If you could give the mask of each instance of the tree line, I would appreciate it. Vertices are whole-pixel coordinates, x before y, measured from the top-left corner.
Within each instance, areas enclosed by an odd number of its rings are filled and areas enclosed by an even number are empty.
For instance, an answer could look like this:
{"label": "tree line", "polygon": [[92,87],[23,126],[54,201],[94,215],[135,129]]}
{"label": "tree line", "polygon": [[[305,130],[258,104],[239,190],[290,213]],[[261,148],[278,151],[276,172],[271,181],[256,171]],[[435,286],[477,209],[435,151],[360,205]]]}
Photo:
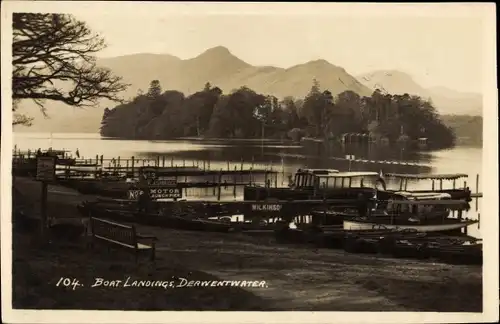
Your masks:
{"label": "tree line", "polygon": [[319,83],[314,81],[308,95],[304,98],[287,97],[281,100],[275,97],[257,93],[245,86],[224,95],[220,88],[207,83],[203,89],[189,96],[174,90],[163,91],[158,80],[152,81],[147,93],[138,93],[136,97],[125,104],[119,95],[130,86],[122,82],[122,78],[114,75],[111,71],[97,66],[95,54],[107,47],[101,35],[92,32],[85,23],[65,14],[25,13],[14,13],[13,18],[13,69],[12,73],[13,125],[21,124],[29,125],[33,118],[17,113],[18,103],[22,100],[33,100],[45,113],[45,101],[58,101],[74,107],[95,106],[100,99],[108,99],[122,104],[104,111],[101,130],[103,136],[133,139],[165,139],[188,136],[228,138],[253,138],[268,137],[299,139],[303,136],[322,138],[336,138],[347,132],[365,133],[394,142],[402,138],[416,139],[422,137],[429,138],[433,147],[438,148],[448,147],[454,144],[455,135],[441,120],[431,102],[423,100],[417,96],[384,94],[376,90],[370,97],[362,97],[351,91],[346,91],[334,97],[328,90],[321,90]]}
{"label": "tree line", "polygon": [[429,138],[431,147],[438,148],[450,147],[454,144],[455,136],[452,130],[444,125],[432,103],[417,96],[384,94],[377,90],[370,96],[361,96],[352,91],[346,91],[334,96],[327,90],[322,90],[318,81],[314,80],[309,93],[305,98],[286,97],[281,100],[276,97],[258,93],[244,86],[224,95],[220,88],[207,83],[203,89],[189,96],[174,90],[163,91],[158,80],[153,80],[146,93],[140,92],[129,102],[104,111],[101,128],[101,136],[129,139],[169,139],[182,137],[239,138],[285,138],[297,140],[304,136],[317,138],[338,139],[345,133],[369,133],[376,138],[385,138],[392,144],[404,138],[414,140],[422,137]]}

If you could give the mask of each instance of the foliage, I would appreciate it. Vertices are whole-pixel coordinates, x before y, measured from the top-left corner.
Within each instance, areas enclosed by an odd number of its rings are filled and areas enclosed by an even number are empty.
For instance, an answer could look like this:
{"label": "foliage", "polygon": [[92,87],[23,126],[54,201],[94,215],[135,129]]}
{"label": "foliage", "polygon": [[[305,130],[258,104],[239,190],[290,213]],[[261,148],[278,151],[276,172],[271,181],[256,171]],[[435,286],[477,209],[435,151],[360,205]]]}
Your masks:
{"label": "foliage", "polygon": [[454,115],[445,115],[441,117],[441,118],[446,126],[453,130],[457,138],[457,143],[464,145],[482,146],[483,142],[483,118],[480,116]]}
{"label": "foliage", "polygon": [[[406,138],[413,141],[423,137],[428,138],[431,148],[449,147],[454,144],[455,137],[453,131],[444,125],[432,104],[416,96],[384,94],[377,90],[369,97],[362,97],[351,91],[346,91],[335,96],[327,90],[322,90],[318,82],[314,80],[309,94],[303,99],[287,97],[280,101],[278,98],[257,93],[245,86],[224,95],[219,88],[207,83],[202,90],[187,97],[176,91],[167,91],[160,95],[139,95],[130,103],[106,111],[103,117],[101,132],[102,136],[142,139],[165,139],[186,136],[200,136],[216,138],[288,138],[296,141],[305,136],[334,139],[340,139],[343,133],[370,133],[375,137],[387,138],[392,144]],[[157,82],[154,87],[161,88]]]}
{"label": "foliage", "polygon": [[[13,68],[12,95],[14,101],[29,99],[33,100],[45,114],[44,104],[45,100],[59,101],[71,106],[81,107],[94,105],[102,98],[120,102],[119,93],[128,87],[121,82],[121,78],[113,75],[110,70],[97,67],[94,54],[105,48],[104,40],[98,35],[93,33],[84,22],[76,20],[71,15],[61,14],[29,13],[13,13],[13,36],[12,51]],[[30,119],[25,116],[13,121],[19,123]],[[17,110],[17,105],[13,105],[13,112]]]}

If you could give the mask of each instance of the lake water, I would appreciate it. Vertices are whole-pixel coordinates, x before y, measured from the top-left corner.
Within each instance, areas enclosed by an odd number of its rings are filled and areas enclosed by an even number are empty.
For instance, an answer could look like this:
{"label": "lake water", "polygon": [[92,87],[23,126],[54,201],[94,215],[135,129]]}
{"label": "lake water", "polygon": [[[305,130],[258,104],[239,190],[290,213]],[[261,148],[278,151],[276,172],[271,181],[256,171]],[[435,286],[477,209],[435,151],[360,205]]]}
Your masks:
{"label": "lake water", "polygon": [[[304,146],[293,143],[276,140],[210,140],[188,139],[169,141],[147,141],[121,140],[101,138],[100,134],[58,133],[14,133],[14,145],[23,150],[42,148],[65,149],[75,154],[77,148],[83,157],[95,159],[96,155],[104,155],[104,158],[129,158],[133,156],[137,159],[139,165],[149,159],[159,156],[166,161],[166,165],[210,165],[210,169],[240,168],[243,163],[246,168],[252,165],[256,168],[272,167],[280,172],[278,186],[287,185],[287,177],[301,167],[338,169],[344,171],[350,170],[364,171],[412,173],[464,173],[468,175],[467,184],[475,193],[477,174],[482,181],[482,148],[460,147],[438,151],[418,153],[399,148],[384,148],[369,146],[358,146],[342,147],[338,145],[310,144]],[[408,185],[413,188],[427,189],[431,187],[430,181],[420,181]],[[228,189],[221,195],[228,199],[242,199],[241,190],[233,197],[233,189]],[[466,217],[477,218],[474,200]],[[351,162],[339,159],[347,155],[354,155],[358,161]],[[469,233],[480,236],[476,226],[469,227]],[[211,196],[212,189],[204,190],[206,196]],[[374,163],[381,160],[391,161],[391,163]],[[464,180],[460,180],[456,185],[462,187]],[[451,189],[451,182],[442,186]],[[480,180],[478,188],[481,193],[482,184]],[[481,211],[481,198],[477,209]],[[389,187],[397,184],[389,182]]]}

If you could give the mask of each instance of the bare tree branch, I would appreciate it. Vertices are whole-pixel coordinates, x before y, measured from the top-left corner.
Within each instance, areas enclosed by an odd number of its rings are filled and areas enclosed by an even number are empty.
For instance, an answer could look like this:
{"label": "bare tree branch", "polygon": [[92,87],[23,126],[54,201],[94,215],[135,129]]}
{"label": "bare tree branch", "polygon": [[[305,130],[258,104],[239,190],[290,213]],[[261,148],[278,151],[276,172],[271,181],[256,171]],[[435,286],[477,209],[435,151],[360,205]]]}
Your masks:
{"label": "bare tree branch", "polygon": [[61,14],[13,13],[13,81],[12,85],[13,100],[32,99],[45,114],[44,104],[46,100],[58,101],[72,106],[81,107],[96,105],[100,99],[107,99],[122,103],[123,99],[118,96],[120,92],[124,91],[129,85],[122,83],[122,78],[112,74],[110,70],[98,67],[94,55],[106,47],[104,39],[90,30],[85,23],[74,19],[71,15]]}

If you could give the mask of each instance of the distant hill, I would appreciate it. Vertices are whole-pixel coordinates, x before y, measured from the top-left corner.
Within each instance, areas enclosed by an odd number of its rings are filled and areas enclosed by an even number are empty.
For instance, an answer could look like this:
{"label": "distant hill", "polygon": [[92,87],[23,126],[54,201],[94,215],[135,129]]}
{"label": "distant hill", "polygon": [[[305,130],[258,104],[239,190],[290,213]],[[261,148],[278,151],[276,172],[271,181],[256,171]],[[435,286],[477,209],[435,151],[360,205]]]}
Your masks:
{"label": "distant hill", "polygon": [[[202,89],[207,81],[227,93],[242,86],[246,86],[260,93],[272,95],[282,98],[286,96],[303,97],[310,91],[313,79],[317,79],[322,89],[328,89],[335,95],[347,90],[351,90],[361,95],[371,95],[376,84],[381,83],[391,93],[409,92],[420,95],[430,96],[432,91],[439,93],[446,93],[444,100],[432,93],[433,102],[445,102],[446,108],[458,106],[454,101],[453,92],[440,89],[423,89],[409,77],[388,78],[383,72],[366,76],[371,77],[370,81],[363,77],[355,78],[342,68],[320,59],[297,65],[286,69],[270,66],[253,66],[236,57],[225,47],[219,46],[210,49],[191,59],[183,59],[167,54],[136,54],[100,59],[97,64],[111,69],[115,74],[123,77],[125,82],[132,85],[123,95],[123,99],[131,99],[141,90],[146,92],[151,80],[158,79],[164,91],[170,89],[182,91],[187,95]],[[60,103],[48,103],[47,111],[51,119],[44,119],[39,112],[39,108],[29,101],[21,103],[21,111],[36,117],[32,127],[16,127],[14,131],[57,132],[98,132],[104,108],[115,107],[115,103],[102,101],[98,108],[76,109]],[[449,113],[463,114],[466,109],[458,110]],[[469,97],[465,96],[463,100],[467,102]],[[466,104],[467,108],[473,104]]]}
{"label": "distant hill", "polygon": [[417,95],[423,98],[431,99],[438,111],[442,114],[466,115],[477,116],[482,116],[482,95],[474,93],[466,93],[460,92],[443,87],[439,87],[425,88],[415,82],[411,76],[404,72],[393,70],[381,70],[357,76],[358,80],[371,89],[378,89],[393,94],[402,94],[407,93],[411,95]]}

